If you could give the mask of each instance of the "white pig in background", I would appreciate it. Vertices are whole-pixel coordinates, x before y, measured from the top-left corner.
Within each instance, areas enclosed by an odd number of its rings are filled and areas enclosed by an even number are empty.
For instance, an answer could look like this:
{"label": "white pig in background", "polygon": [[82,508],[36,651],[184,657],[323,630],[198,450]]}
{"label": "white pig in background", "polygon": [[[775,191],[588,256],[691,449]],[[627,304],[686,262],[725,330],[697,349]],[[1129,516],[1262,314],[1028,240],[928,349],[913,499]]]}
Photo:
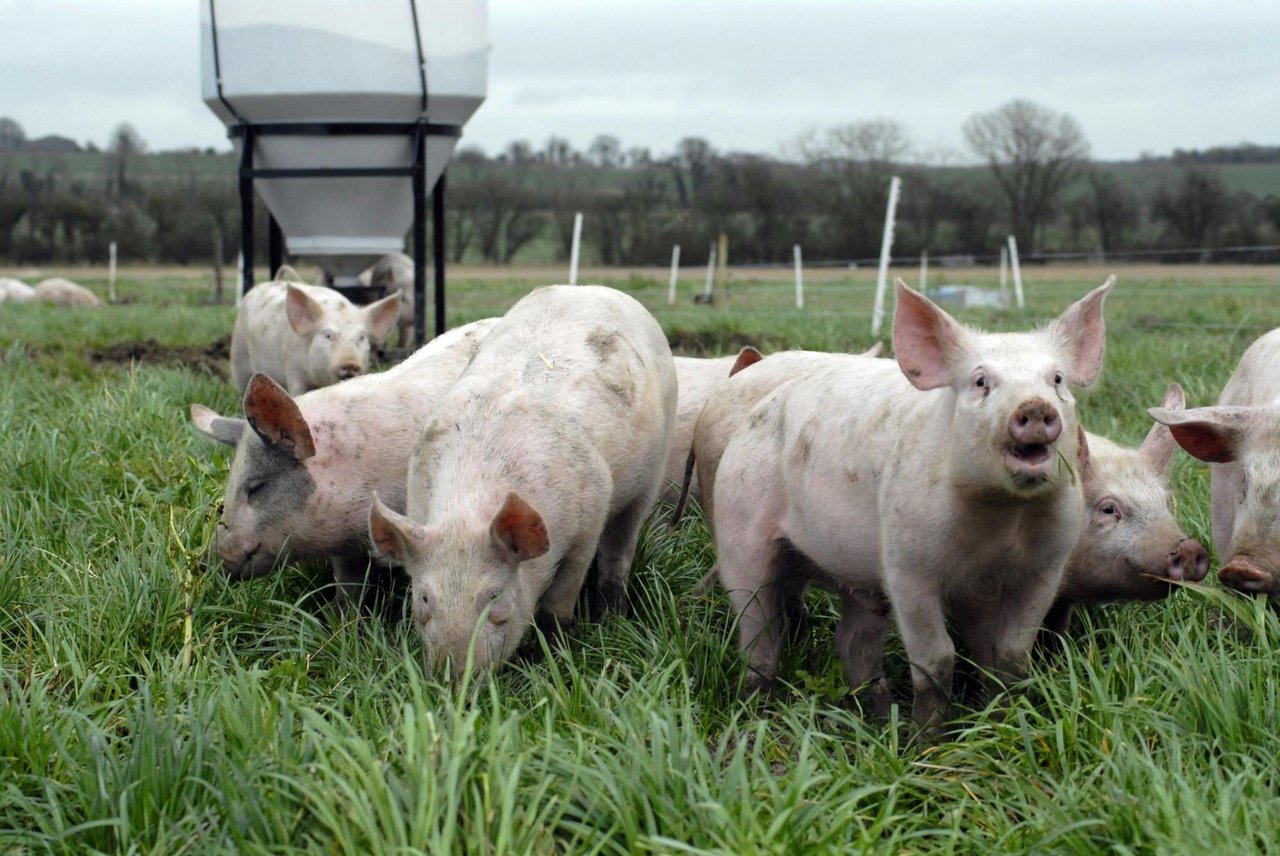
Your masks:
{"label": "white pig in background", "polygon": [[456,328],[432,340],[406,360],[384,372],[368,375],[292,398],[265,375],[254,375],[244,399],[246,419],[223,417],[199,404],[191,406],[192,423],[205,435],[237,448],[227,480],[216,544],[224,572],[233,579],[253,578],[269,572],[282,552],[297,560],[329,558],[344,598],[351,599],[346,587],[362,583],[368,564],[367,524],[369,504],[374,492],[393,508],[403,509],[408,460],[422,426],[437,401],[461,373],[497,319],[487,319]]}
{"label": "white pig in background", "polygon": [[35,300],[35,289],[16,278],[0,277],[0,302],[29,302]]}
{"label": "white pig in background", "polygon": [[294,396],[367,373],[370,355],[370,342],[383,343],[399,317],[400,295],[393,295],[362,308],[354,305],[345,296],[331,289],[298,283],[273,281],[256,286],[244,296],[232,333],[230,352],[233,381],[243,393],[255,371],[266,374]]}
{"label": "white pig in background", "polygon": [[1211,464],[1212,525],[1214,545],[1223,563],[1217,575],[1222,583],[1240,592],[1280,596],[1280,328],[1261,336],[1246,351],[1224,389],[1217,405],[1180,411],[1156,408],[1149,411],[1153,418],[1169,427],[1177,443],[1192,456]]}
{"label": "white pig in background", "polygon": [[101,307],[102,302],[93,292],[84,287],[64,278],[56,277],[43,280],[34,287],[34,295],[37,300],[67,306]]}
{"label": "white pig in background", "polygon": [[837,586],[844,603],[835,641],[852,684],[870,684],[870,708],[881,714],[891,701],[881,664],[888,613],[879,593],[887,594],[911,664],[916,725],[933,731],[948,716],[955,652],[944,619],[949,610],[977,665],[1000,680],[1021,676],[1041,623],[1056,596],[1068,556],[1081,531],[1085,506],[1077,468],[1081,447],[1071,386],[1090,386],[1101,372],[1104,344],[1103,301],[1114,280],[1109,279],[1040,331],[991,335],[966,328],[899,279],[893,336],[896,362],[849,357],[841,365],[784,383],[759,401],[725,449],[715,477],[714,527],[720,577],[739,615],[739,639],[758,686],[775,680],[781,641],[781,612],[789,592],[816,571]]}
{"label": "white pig in background", "polygon": [[402,252],[386,254],[367,271],[370,285],[381,289],[383,294],[390,295],[397,292],[401,293],[402,307],[398,325],[399,335],[398,340],[399,348],[412,347],[414,340],[414,317],[415,306],[414,283],[414,267],[413,258]]}
{"label": "white pig in background", "polygon": [[626,610],[626,583],[641,526],[659,490],[677,403],[677,380],[669,346],[659,325],[640,303],[619,291],[599,286],[550,286],[537,289],[518,302],[491,332],[467,370],[439,404],[424,429],[409,465],[407,511],[400,515],[379,500],[369,510],[370,537],[377,550],[406,566],[412,581],[413,614],[429,662],[477,670],[509,659],[535,618],[570,623],[589,565],[597,559],[599,595],[605,608]]}

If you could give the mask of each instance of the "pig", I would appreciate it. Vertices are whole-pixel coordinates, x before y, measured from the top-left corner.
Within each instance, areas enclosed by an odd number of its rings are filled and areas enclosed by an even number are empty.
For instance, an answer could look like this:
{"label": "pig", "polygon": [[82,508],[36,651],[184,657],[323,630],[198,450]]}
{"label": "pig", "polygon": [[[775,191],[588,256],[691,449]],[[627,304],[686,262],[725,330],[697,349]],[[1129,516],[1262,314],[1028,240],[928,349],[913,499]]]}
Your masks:
{"label": "pig", "polygon": [[747,656],[752,686],[767,687],[776,679],[783,607],[811,576],[821,575],[839,592],[843,606],[835,642],[852,685],[867,686],[871,712],[884,715],[891,699],[882,666],[883,640],[891,608],[911,664],[915,726],[932,737],[949,716],[955,650],[944,621],[948,610],[978,667],[998,681],[1022,675],[1039,627],[1053,602],[1084,519],[1083,489],[1076,470],[1081,438],[1071,386],[1089,387],[1101,372],[1105,337],[1102,302],[1115,281],[1111,277],[1040,330],[993,335],[964,327],[939,307],[898,280],[893,335],[896,362],[852,357],[783,383],[759,401],[726,446],[715,475],[713,517],[718,573],[739,616],[739,646]]}
{"label": "pig", "polygon": [[296,560],[330,558],[342,605],[351,605],[368,568],[367,509],[374,491],[391,507],[403,510],[408,461],[422,424],[447,388],[457,379],[497,319],[487,319],[462,326],[437,337],[400,364],[384,372],[362,376],[294,398],[264,374],[252,376],[244,398],[245,419],[223,417],[201,404],[191,406],[191,420],[200,433],[237,449],[228,475],[215,545],[224,574],[233,579],[248,579],[268,573],[282,553]]}
{"label": "pig", "polygon": [[35,291],[32,287],[17,279],[4,277],[0,277],[0,302],[29,302],[35,300]]}
{"label": "pig", "polygon": [[[1062,583],[1043,625],[1051,633],[1039,635],[1042,644],[1054,648],[1057,644],[1052,634],[1066,635],[1074,606],[1108,601],[1161,599],[1174,589],[1170,582],[1199,582],[1209,567],[1206,548],[1185,535],[1170,510],[1168,478],[1176,445],[1168,428],[1156,423],[1138,449],[1127,449],[1097,434],[1085,433],[1087,454],[1081,466],[1087,520],[1067,562]],[[706,489],[702,505],[711,519],[716,469],[726,445],[757,401],[781,384],[808,372],[849,359],[840,355],[795,351],[771,356],[743,374],[736,374],[713,392],[696,424],[692,448]],[[1162,404],[1167,409],[1181,409],[1185,402],[1182,387],[1171,383]],[[790,593],[794,600],[783,604],[789,622],[804,619],[799,589]],[[705,592],[715,580],[714,570],[702,579],[694,591]]]}
{"label": "pig", "polygon": [[98,307],[102,305],[101,301],[92,291],[64,278],[57,277],[44,279],[34,287],[34,295],[37,300],[67,306]]}
{"label": "pig", "polygon": [[429,665],[481,675],[510,658],[533,622],[568,627],[590,564],[597,560],[597,601],[607,610],[627,611],[626,583],[641,526],[659,490],[677,405],[677,378],[670,349],[659,325],[638,301],[603,286],[547,286],[535,290],[514,305],[485,340],[475,358],[426,423],[409,465],[407,510],[401,515],[376,498],[369,511],[369,540],[382,555],[405,566],[411,579],[413,616]]}
{"label": "pig", "polygon": [[333,289],[290,282],[273,281],[253,288],[243,298],[233,330],[230,352],[233,380],[243,394],[252,375],[259,372],[267,375],[295,396],[366,373],[369,365],[370,342],[383,343],[400,314],[400,296],[393,295],[361,308]]}
{"label": "pig", "polygon": [[1220,558],[1226,557],[1217,578],[1228,587],[1244,593],[1280,596],[1280,389],[1280,328],[1260,336],[1245,352],[1223,390],[1216,406],[1177,410],[1157,408],[1148,411],[1153,418],[1168,426],[1178,444],[1193,457],[1211,464],[1212,537]]}
{"label": "pig", "polygon": [[[674,357],[678,383],[678,400],[676,421],[666,461],[664,484],[666,489],[665,499],[676,500],[680,486],[685,478],[686,461],[691,447],[695,423],[707,399],[720,383],[742,369],[763,359],[758,349],[746,346],[736,355],[714,358]],[[700,496],[696,474],[686,492],[696,497]]]}
{"label": "pig", "polygon": [[[1168,481],[1176,445],[1170,430],[1157,422],[1137,449],[1128,449],[1098,435],[1086,432],[1086,450],[1081,464],[1086,522],[1067,563],[1063,581],[1043,626],[1053,634],[1066,635],[1073,608],[1079,604],[1129,600],[1151,601],[1165,597],[1177,587],[1169,583],[1202,581],[1208,570],[1208,551],[1199,541],[1187,537],[1171,512]],[[1181,386],[1175,383],[1169,386],[1161,406],[1169,412],[1183,409],[1186,400]]]}
{"label": "pig", "polygon": [[412,347],[414,342],[415,299],[414,290],[414,263],[412,258],[403,252],[386,254],[366,272],[369,284],[387,295],[400,292],[402,301],[402,310],[398,325],[399,334],[398,341],[400,347]]}

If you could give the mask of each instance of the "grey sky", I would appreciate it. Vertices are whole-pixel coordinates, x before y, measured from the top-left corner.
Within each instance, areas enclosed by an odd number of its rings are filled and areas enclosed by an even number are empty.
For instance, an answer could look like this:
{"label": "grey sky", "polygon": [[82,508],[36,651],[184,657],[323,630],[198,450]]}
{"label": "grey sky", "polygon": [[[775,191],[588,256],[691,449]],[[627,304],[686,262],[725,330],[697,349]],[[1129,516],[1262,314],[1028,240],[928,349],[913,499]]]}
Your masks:
{"label": "grey sky", "polygon": [[[967,117],[1021,96],[1076,116],[1099,158],[1132,158],[1141,153],[1242,142],[1280,145],[1280,9],[1274,0],[1196,2],[999,0],[989,2],[902,0],[780,2],[707,0],[490,0],[490,28],[493,47],[489,98],[466,129],[466,139],[493,153],[517,137],[539,145],[556,133],[584,148],[598,132],[665,153],[683,136],[705,136],[719,149],[775,153],[799,132],[879,116],[900,120],[920,148],[964,150],[960,128]],[[153,149],[228,145],[221,125],[200,100],[197,2],[182,0],[0,0],[0,114],[18,119],[31,137],[55,132],[102,145],[117,122],[130,120]]]}

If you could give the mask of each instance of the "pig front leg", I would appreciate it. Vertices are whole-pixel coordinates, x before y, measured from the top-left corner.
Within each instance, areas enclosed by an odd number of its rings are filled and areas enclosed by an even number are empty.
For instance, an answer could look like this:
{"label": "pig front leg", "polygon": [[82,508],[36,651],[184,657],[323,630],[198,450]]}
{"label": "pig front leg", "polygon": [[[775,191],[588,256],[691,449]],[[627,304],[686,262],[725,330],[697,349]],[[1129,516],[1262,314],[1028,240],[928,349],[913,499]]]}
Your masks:
{"label": "pig front leg", "polygon": [[886,567],[887,593],[895,615],[910,665],[913,689],[913,721],[919,732],[927,739],[934,739],[940,736],[944,724],[950,717],[950,700],[954,669],[955,649],[946,627],[941,593],[927,578],[911,576],[896,568]]}
{"label": "pig front leg", "polygon": [[884,670],[884,646],[890,608],[886,598],[877,592],[841,591],[842,611],[835,633],[837,649],[849,684],[860,692],[865,711],[874,718],[887,718],[892,702],[892,695]]}
{"label": "pig front leg", "polygon": [[1026,675],[1031,650],[1058,591],[1062,570],[1060,566],[1021,587],[1006,589],[999,599],[956,604],[956,627],[969,649],[974,662],[984,673],[988,689],[995,689],[1001,684],[1019,680]]}
{"label": "pig front leg", "polygon": [[577,542],[560,558],[554,569],[547,587],[538,602],[538,610],[541,619],[540,624],[545,624],[552,620],[563,629],[569,628],[574,620],[574,614],[580,593],[595,553],[595,544]]}
{"label": "pig front leg", "polygon": [[597,555],[597,595],[593,612],[593,620],[600,620],[607,612],[615,612],[622,615],[629,615],[630,605],[626,587],[631,566],[646,513],[651,503],[642,499],[637,499],[607,521],[601,533]]}
{"label": "pig front leg", "polygon": [[362,602],[364,592],[369,582],[369,576],[372,570],[372,563],[368,555],[348,556],[331,556],[330,561],[335,583],[336,595],[336,604],[340,614],[345,616],[358,609]]}

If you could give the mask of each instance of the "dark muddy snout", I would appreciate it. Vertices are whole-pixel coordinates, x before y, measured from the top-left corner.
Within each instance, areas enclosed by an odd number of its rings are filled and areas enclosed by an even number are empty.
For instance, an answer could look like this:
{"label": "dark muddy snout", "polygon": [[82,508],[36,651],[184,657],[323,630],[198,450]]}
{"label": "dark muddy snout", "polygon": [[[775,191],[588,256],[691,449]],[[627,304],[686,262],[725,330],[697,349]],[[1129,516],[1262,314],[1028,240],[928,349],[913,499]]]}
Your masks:
{"label": "dark muddy snout", "polygon": [[1219,580],[1228,587],[1241,592],[1255,594],[1263,593],[1270,594],[1280,594],[1280,584],[1274,572],[1264,567],[1257,561],[1249,557],[1237,555],[1221,568],[1218,574]]}

